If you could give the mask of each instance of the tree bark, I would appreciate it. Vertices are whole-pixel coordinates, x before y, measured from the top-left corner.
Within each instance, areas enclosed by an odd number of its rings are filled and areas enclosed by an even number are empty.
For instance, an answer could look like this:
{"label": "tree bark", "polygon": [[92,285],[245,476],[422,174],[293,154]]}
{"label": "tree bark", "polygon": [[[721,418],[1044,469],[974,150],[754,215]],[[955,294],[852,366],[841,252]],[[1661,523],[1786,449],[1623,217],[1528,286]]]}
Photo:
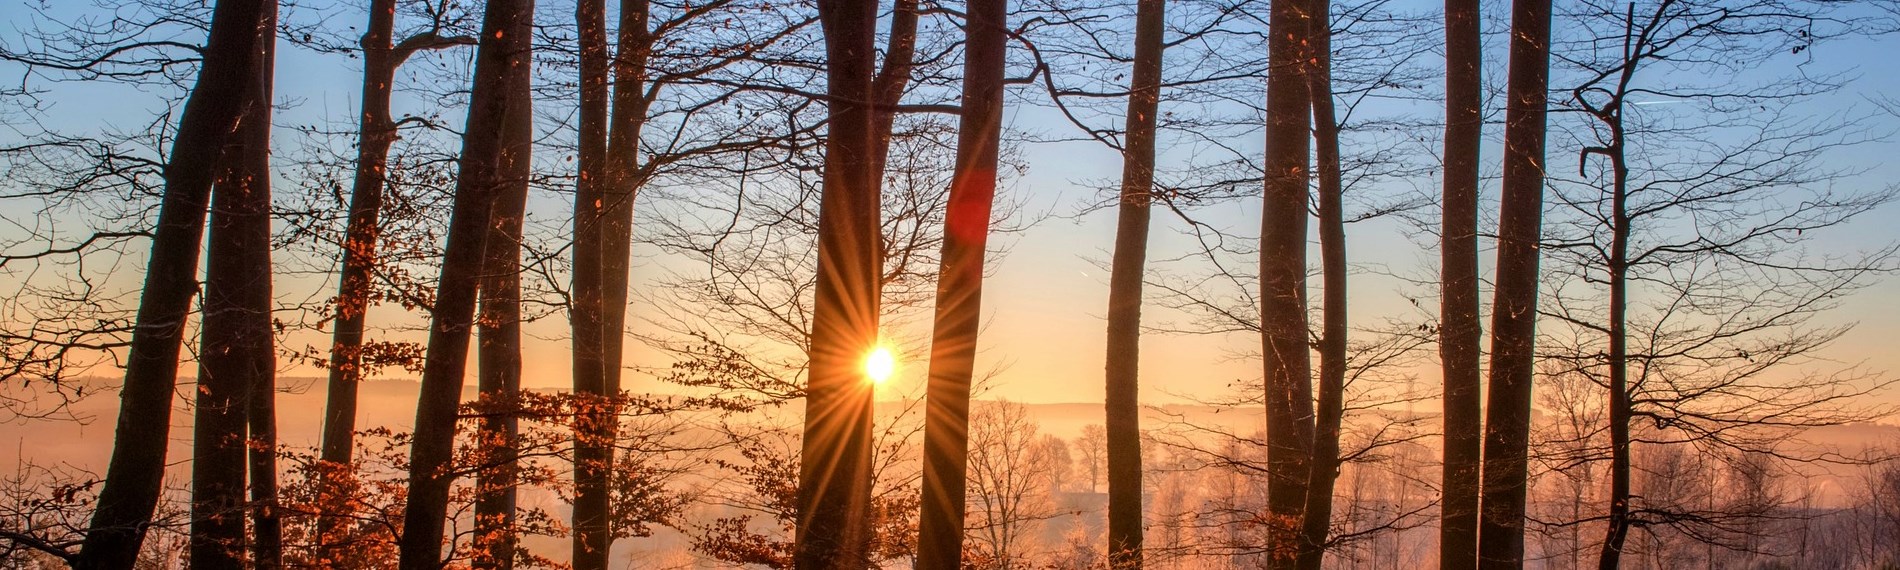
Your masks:
{"label": "tree bark", "polygon": [[161,492],[182,331],[197,287],[196,273],[211,188],[219,172],[218,160],[233,132],[254,101],[267,30],[276,6],[271,0],[222,0],[215,5],[198,81],[185,105],[165,172],[165,188],[150,249],[150,256],[135,329],[128,354],[112,456],[90,525],[73,566],[82,570],[132,568]]}
{"label": "tree bark", "polygon": [[368,26],[360,41],[365,59],[357,160],[345,231],[327,388],[327,398],[320,453],[322,463],[317,480],[319,513],[314,536],[321,559],[338,560],[342,554],[333,551],[347,523],[348,499],[353,487],[352,465],[359,382],[363,376],[361,348],[371,293],[371,276],[381,229],[379,219],[385,185],[388,153],[397,136],[390,105],[398,61],[392,53],[396,0],[374,0],[370,5]]}
{"label": "tree bark", "polygon": [[817,280],[809,356],[810,368],[798,495],[795,560],[801,570],[855,569],[867,566],[870,526],[872,386],[859,369],[862,358],[877,343],[881,278],[880,195],[873,152],[877,146],[872,121],[874,48],[877,15],[875,3],[822,0],[817,4],[826,42],[829,106],[829,127],[820,211]]}
{"label": "tree bark", "polygon": [[475,514],[475,568],[505,570],[513,568],[518,538],[515,527],[517,494],[519,397],[522,369],[520,255],[532,156],[531,75],[529,66],[510,67],[507,90],[503,96],[511,99],[503,125],[498,174],[502,187],[486,240],[483,274],[479,286],[481,316],[477,322],[479,337],[477,352],[479,400],[484,403],[477,440],[485,460],[477,476]]}
{"label": "tree bark", "polygon": [[609,442],[601,440],[599,422],[605,418],[591,407],[604,405],[606,390],[605,337],[611,333],[604,325],[603,235],[601,230],[606,210],[603,188],[607,181],[607,164],[610,52],[606,41],[605,0],[581,0],[577,10],[580,50],[580,86],[578,176],[575,209],[572,325],[574,370],[573,387],[578,406],[575,421],[573,534],[572,561],[577,569],[596,569],[605,566],[608,553],[599,545],[610,511],[607,470]]}
{"label": "tree bark", "polygon": [[953,176],[945,222],[944,245],[938,282],[927,397],[917,568],[921,570],[959,570],[962,566],[970,396],[981,315],[983,276],[989,226],[996,189],[1003,107],[1006,46],[1007,0],[973,0],[967,4],[964,81],[958,137],[958,164]]}
{"label": "tree bark", "polygon": [[1500,219],[1493,308],[1492,347],[1482,478],[1480,534],[1480,567],[1488,569],[1522,568],[1524,557],[1524,521],[1528,471],[1527,458],[1534,365],[1534,352],[1546,126],[1551,8],[1550,0],[1515,0],[1513,10]]}
{"label": "tree bark", "polygon": [[1348,271],[1345,238],[1339,128],[1333,101],[1330,50],[1330,1],[1314,0],[1311,12],[1309,86],[1317,167],[1319,235],[1323,285],[1319,381],[1314,436],[1305,505],[1302,516],[1305,544],[1298,566],[1304,570],[1320,570],[1330,529],[1334,485],[1340,468],[1339,453],[1348,347],[1347,292]]}
{"label": "tree bark", "polygon": [[1108,538],[1110,566],[1117,570],[1140,569],[1143,559],[1142,466],[1139,418],[1139,363],[1141,306],[1154,183],[1156,125],[1164,47],[1165,0],[1143,0],[1137,3],[1135,51],[1125,123],[1126,133],[1115,245],[1112,255],[1106,341],[1105,386],[1106,458],[1108,477]]}
{"label": "tree bark", "polygon": [[877,105],[871,112],[874,143],[872,177],[881,184],[886,168],[889,150],[893,135],[895,108],[909,84],[914,65],[915,47],[919,9],[917,0],[896,0],[893,6],[890,30],[885,51],[885,59],[873,82],[872,91]]}
{"label": "tree bark", "polygon": [[[241,267],[232,267],[233,290],[241,295],[242,311],[233,315],[242,318],[236,338],[244,358],[242,371],[247,381],[248,450],[251,489],[252,567],[261,570],[282,567],[282,526],[278,506],[276,411],[276,365],[272,315],[271,202],[270,137],[273,95],[276,15],[273,11],[267,23],[255,103],[249,109],[237,136],[243,139],[242,176],[231,186],[243,203],[220,208],[224,187],[214,188],[210,250],[211,264],[228,255],[219,249],[222,242],[230,250],[229,255],[242,260]],[[218,217],[221,213],[231,218],[228,238],[220,237]],[[207,302],[210,297],[207,278]]]}
{"label": "tree bark", "polygon": [[1444,570],[1471,570],[1477,567],[1479,495],[1482,445],[1481,310],[1478,252],[1478,193],[1482,123],[1482,89],[1480,9],[1478,0],[1446,0],[1446,119],[1441,237],[1440,357],[1443,376],[1443,430],[1444,434],[1439,561]]}
{"label": "tree bark", "polygon": [[629,278],[633,216],[639,187],[645,182],[640,164],[639,144],[652,100],[648,82],[648,67],[655,41],[649,28],[649,2],[645,0],[621,0],[617,55],[613,63],[614,93],[606,160],[605,221],[602,228],[605,259],[602,263],[605,288],[603,303],[607,309],[603,317],[605,349],[604,358],[607,395],[617,395],[620,391],[627,305],[629,296]]}
{"label": "tree bark", "polygon": [[[268,413],[271,409],[260,404],[271,396],[257,392],[274,387],[274,345],[270,322],[271,310],[269,143],[274,17],[267,14],[251,103],[223,151],[225,166],[212,191],[200,337],[200,357],[193,431],[191,561],[195,569],[244,569],[246,545],[264,547],[266,536],[260,531],[254,544],[246,540],[245,501],[247,460],[258,460],[249,450],[247,431],[252,424],[269,429],[271,418],[252,418],[250,412]],[[269,461],[269,471],[250,475],[271,488],[252,487],[255,493],[274,491],[274,461]]]}
{"label": "tree bark", "polygon": [[[590,15],[593,60],[583,80],[600,82],[584,89],[592,122],[586,144],[594,145],[592,169],[599,185],[589,192],[596,209],[588,255],[594,265],[591,287],[597,287],[599,310],[593,336],[600,368],[598,384],[588,386],[593,408],[582,423],[590,435],[577,439],[576,460],[585,466],[578,468],[575,520],[574,563],[578,570],[606,569],[615,533],[611,516],[612,491],[609,483],[614,462],[614,439],[617,434],[629,282],[633,209],[641,179],[639,144],[651,99],[646,78],[653,45],[647,0],[621,0],[617,52],[610,65],[606,61],[604,16]],[[605,74],[612,73],[611,113],[609,115]],[[577,246],[576,256],[584,255]]]}
{"label": "tree bark", "polygon": [[505,173],[500,170],[508,115],[529,112],[509,93],[514,86],[513,73],[531,63],[532,0],[491,0],[487,6],[476,61],[475,78],[464,138],[455,198],[438,286],[412,444],[408,502],[405,507],[399,563],[404,570],[434,569],[441,564],[444,522],[452,479],[451,464],[459,403],[487,237],[494,220],[494,207],[508,187]]}
{"label": "tree bark", "polygon": [[1265,175],[1260,246],[1261,322],[1268,445],[1268,546],[1271,568],[1294,568],[1304,540],[1301,523],[1305,503],[1314,427],[1305,290],[1310,99],[1307,67],[1310,27],[1309,2],[1301,0],[1273,0],[1270,16],[1269,61],[1272,70],[1267,83]]}

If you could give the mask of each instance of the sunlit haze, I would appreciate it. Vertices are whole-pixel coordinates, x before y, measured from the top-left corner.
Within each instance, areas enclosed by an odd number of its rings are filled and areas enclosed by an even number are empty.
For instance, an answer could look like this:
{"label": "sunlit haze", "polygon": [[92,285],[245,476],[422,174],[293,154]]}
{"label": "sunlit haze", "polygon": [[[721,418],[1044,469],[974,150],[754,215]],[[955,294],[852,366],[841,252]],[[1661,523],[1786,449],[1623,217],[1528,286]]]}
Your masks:
{"label": "sunlit haze", "polygon": [[1479,552],[1522,568],[1900,568],[1900,120],[1900,0],[456,0],[0,0],[0,470],[0,568],[237,567],[477,568],[490,555],[571,567],[827,569],[874,558],[884,568],[1099,570],[1121,555],[1155,568],[1475,568]]}

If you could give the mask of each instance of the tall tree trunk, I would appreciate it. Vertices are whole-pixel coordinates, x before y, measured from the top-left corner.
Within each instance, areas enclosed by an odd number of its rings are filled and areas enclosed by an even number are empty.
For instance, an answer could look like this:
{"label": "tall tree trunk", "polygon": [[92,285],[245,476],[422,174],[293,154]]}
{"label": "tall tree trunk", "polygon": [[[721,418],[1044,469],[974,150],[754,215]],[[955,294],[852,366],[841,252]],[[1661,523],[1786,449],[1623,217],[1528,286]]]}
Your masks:
{"label": "tall tree trunk", "polygon": [[231,268],[236,293],[241,296],[243,310],[233,316],[243,317],[237,340],[245,361],[242,370],[248,385],[247,409],[252,531],[252,568],[263,570],[282,567],[282,527],[278,507],[275,350],[272,319],[271,206],[270,137],[273,94],[276,14],[272,10],[260,67],[256,98],[238,132],[245,150],[240,159],[244,174],[233,187],[242,203],[220,208],[224,187],[214,189],[210,250],[211,264],[227,254],[221,252],[218,215],[232,216],[228,241],[229,255],[242,260],[241,266]]}
{"label": "tall tree trunk", "polygon": [[1493,310],[1492,347],[1482,478],[1480,534],[1480,567],[1488,569],[1522,568],[1524,554],[1524,521],[1527,484],[1527,457],[1532,393],[1539,256],[1547,100],[1551,6],[1550,0],[1515,0],[1513,8],[1500,217]]}
{"label": "tall tree trunk", "polygon": [[1480,469],[1482,443],[1481,308],[1478,254],[1478,191],[1482,126],[1482,88],[1480,14],[1479,0],[1446,0],[1446,115],[1441,240],[1440,354],[1443,380],[1443,459],[1439,562],[1444,570],[1473,570],[1477,565]]}
{"label": "tall tree trunk", "polygon": [[877,3],[821,0],[817,5],[826,40],[829,126],[820,212],[817,277],[809,354],[810,368],[797,503],[795,562],[801,570],[857,569],[867,566],[870,526],[872,386],[859,369],[863,357],[877,343],[881,275],[880,192],[875,173],[872,82]]}
{"label": "tall tree trunk", "polygon": [[945,220],[944,249],[938,283],[927,396],[917,567],[921,570],[961,570],[964,531],[970,394],[980,324],[983,275],[989,225],[996,190],[1003,105],[1006,46],[1007,0],[971,0],[966,7],[966,46],[958,146],[958,165],[953,177]]}
{"label": "tall tree trunk", "polygon": [[1330,60],[1330,1],[1314,0],[1311,12],[1309,86],[1317,167],[1319,235],[1323,285],[1321,335],[1319,341],[1320,365],[1315,427],[1307,492],[1302,518],[1305,543],[1298,565],[1304,570],[1320,570],[1330,527],[1334,486],[1340,467],[1339,452],[1347,358],[1348,325],[1347,314],[1347,262],[1345,238],[1339,128],[1333,100]]}
{"label": "tall tree trunk", "polygon": [[1164,47],[1165,0],[1142,0],[1137,4],[1135,49],[1129,99],[1125,120],[1126,136],[1116,236],[1111,268],[1106,348],[1105,383],[1106,458],[1108,477],[1108,540],[1110,565],[1117,570],[1140,569],[1143,556],[1142,471],[1139,417],[1139,359],[1142,292],[1153,196],[1156,128]]}
{"label": "tall tree trunk", "polygon": [[361,348],[371,293],[371,271],[375,267],[388,154],[397,135],[390,108],[394,77],[398,64],[392,45],[397,0],[372,0],[368,26],[360,42],[365,57],[357,160],[342,251],[343,256],[330,357],[325,413],[320,454],[323,463],[317,476],[319,514],[314,539],[322,559],[341,560],[341,553],[333,551],[348,523],[349,495],[354,491],[352,465],[359,382],[363,376]]}
{"label": "tall tree trunk", "polygon": [[[1634,43],[1639,41],[1633,3],[1627,7],[1622,63],[1615,89],[1610,99],[1599,107],[1580,101],[1593,117],[1608,129],[1610,136],[1606,146],[1584,149],[1586,159],[1591,154],[1603,154],[1611,163],[1611,243],[1605,269],[1608,283],[1608,330],[1609,406],[1607,419],[1611,444],[1610,491],[1606,536],[1599,559],[1599,569],[1612,570],[1619,567],[1623,548],[1632,522],[1630,515],[1631,488],[1630,484],[1631,458],[1630,424],[1633,416],[1628,373],[1628,324],[1629,241],[1633,227],[1628,205],[1628,181],[1630,173],[1627,154],[1627,135],[1622,111],[1639,63]],[[1665,3],[1657,8],[1657,20],[1669,6]],[[1653,28],[1656,20],[1651,20],[1644,28]]]}
{"label": "tall tree trunk", "polygon": [[[223,150],[223,173],[213,186],[202,309],[201,344],[193,439],[191,531],[189,552],[194,569],[235,569],[245,568],[245,494],[250,411],[268,411],[260,403],[271,395],[256,392],[274,386],[274,345],[270,322],[271,310],[269,143],[274,17],[274,7],[268,8],[264,27],[250,105]],[[274,486],[274,460],[269,473],[251,473]]]}
{"label": "tall tree trunk", "polygon": [[1600,570],[1613,570],[1619,567],[1624,543],[1631,525],[1630,512],[1631,489],[1630,482],[1631,458],[1630,424],[1632,416],[1628,371],[1627,293],[1628,275],[1628,255],[1631,221],[1627,206],[1627,183],[1629,171],[1626,158],[1621,110],[1622,95],[1620,92],[1609,108],[1601,114],[1609,118],[1612,140],[1605,153],[1611,158],[1613,178],[1612,184],[1611,245],[1607,266],[1609,294],[1608,307],[1608,335],[1609,401],[1608,420],[1612,457],[1610,472],[1611,487],[1606,537],[1599,560]]}
{"label": "tall tree trunk", "polygon": [[602,226],[604,251],[603,269],[605,289],[603,303],[607,309],[603,317],[605,349],[604,358],[607,394],[616,396],[620,391],[627,305],[629,296],[631,242],[634,207],[639,187],[645,182],[640,164],[639,146],[651,100],[648,82],[648,67],[655,41],[649,28],[649,2],[645,0],[621,0],[618,45],[612,69],[614,85],[613,106],[606,159],[605,220]]}
{"label": "tall tree trunk", "polygon": [[1268,447],[1268,546],[1271,568],[1294,568],[1303,540],[1301,521],[1305,503],[1314,426],[1305,291],[1310,100],[1307,65],[1310,25],[1309,2],[1302,0],[1273,0],[1270,15],[1269,62],[1272,70],[1267,86],[1265,175],[1260,246],[1261,320]]}
{"label": "tall tree trunk", "polygon": [[[607,65],[603,15],[592,14],[597,6],[588,7],[591,61],[582,81],[595,81],[596,85],[583,88],[590,118],[586,144],[591,145],[592,164],[582,167],[598,179],[588,194],[594,207],[587,254],[577,247],[576,256],[587,255],[592,266],[589,284],[598,303],[589,352],[598,353],[599,382],[592,382],[580,393],[591,395],[592,407],[580,423],[588,435],[576,438],[577,484],[575,513],[574,564],[580,570],[604,569],[608,564],[615,532],[611,514],[612,491],[609,483],[614,463],[614,439],[617,435],[629,281],[633,208],[641,180],[638,148],[650,100],[646,79],[653,41],[649,26],[649,4],[644,0],[621,0],[617,55]],[[610,116],[604,78],[609,71],[613,77]]]}
{"label": "tall tree trunk", "polygon": [[317,486],[318,512],[314,540],[323,559],[342,560],[342,554],[332,551],[347,531],[350,496],[354,488],[352,465],[359,382],[366,375],[362,357],[366,316],[372,300],[372,275],[381,228],[379,218],[386,188],[388,153],[399,135],[390,108],[395,72],[409,56],[419,51],[474,44],[476,39],[463,36],[443,37],[427,31],[392,45],[397,0],[371,0],[368,27],[360,41],[365,63],[357,158],[344,240],[328,379]]}
{"label": "tall tree trunk", "polygon": [[450,472],[459,403],[487,237],[494,220],[495,207],[509,187],[501,162],[509,114],[530,112],[509,92],[515,88],[514,72],[530,64],[533,0],[491,0],[487,5],[479,47],[454,204],[438,285],[412,443],[408,501],[405,507],[399,565],[405,570],[434,569],[441,564],[444,522],[452,476]]}
{"label": "tall tree trunk", "polygon": [[522,369],[520,255],[532,158],[531,75],[528,65],[510,68],[506,97],[511,99],[504,121],[498,175],[503,188],[494,206],[493,220],[486,239],[484,273],[479,284],[480,306],[478,353],[478,390],[483,407],[478,440],[486,461],[477,476],[475,514],[475,567],[502,570],[513,569],[517,542],[516,525],[519,397]]}
{"label": "tall tree trunk", "polygon": [[605,414],[592,411],[592,407],[604,405],[606,391],[605,336],[615,333],[604,327],[603,237],[601,229],[606,209],[603,189],[606,184],[609,94],[608,80],[610,53],[606,40],[605,0],[581,0],[577,9],[580,49],[580,86],[578,175],[575,209],[572,325],[573,333],[573,387],[579,406],[575,424],[573,534],[572,561],[577,569],[597,569],[605,566],[609,552],[598,544],[609,519],[608,469],[610,442],[601,440],[599,423]]}
{"label": "tall tree trunk", "polygon": [[112,455],[94,514],[74,566],[82,570],[132,568],[161,492],[182,331],[197,287],[196,273],[211,187],[219,173],[219,158],[241,118],[255,101],[262,49],[276,7],[272,0],[221,0],[215,7],[198,81],[184,107],[165,173],[165,190],[151,244],[146,277],[127,361]]}

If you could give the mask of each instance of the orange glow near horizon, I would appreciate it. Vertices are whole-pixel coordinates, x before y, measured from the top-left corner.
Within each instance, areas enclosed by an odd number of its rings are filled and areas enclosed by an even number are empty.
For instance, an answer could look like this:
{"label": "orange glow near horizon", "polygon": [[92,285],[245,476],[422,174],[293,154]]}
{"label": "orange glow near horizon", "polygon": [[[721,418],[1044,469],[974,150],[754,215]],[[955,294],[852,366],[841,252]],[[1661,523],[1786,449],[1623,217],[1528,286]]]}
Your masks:
{"label": "orange glow near horizon", "polygon": [[895,374],[897,364],[895,356],[889,348],[879,343],[864,358],[863,371],[872,384],[882,384]]}

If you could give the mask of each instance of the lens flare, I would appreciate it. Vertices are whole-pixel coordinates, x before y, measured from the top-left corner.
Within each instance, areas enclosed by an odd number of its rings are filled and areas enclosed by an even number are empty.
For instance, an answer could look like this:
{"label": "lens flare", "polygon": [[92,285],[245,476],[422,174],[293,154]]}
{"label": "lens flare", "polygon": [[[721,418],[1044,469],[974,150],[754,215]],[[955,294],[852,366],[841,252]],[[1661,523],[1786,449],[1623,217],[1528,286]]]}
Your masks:
{"label": "lens flare", "polygon": [[886,381],[894,374],[897,364],[894,354],[886,347],[880,345],[874,348],[865,358],[863,366],[865,375],[872,383],[880,384]]}

